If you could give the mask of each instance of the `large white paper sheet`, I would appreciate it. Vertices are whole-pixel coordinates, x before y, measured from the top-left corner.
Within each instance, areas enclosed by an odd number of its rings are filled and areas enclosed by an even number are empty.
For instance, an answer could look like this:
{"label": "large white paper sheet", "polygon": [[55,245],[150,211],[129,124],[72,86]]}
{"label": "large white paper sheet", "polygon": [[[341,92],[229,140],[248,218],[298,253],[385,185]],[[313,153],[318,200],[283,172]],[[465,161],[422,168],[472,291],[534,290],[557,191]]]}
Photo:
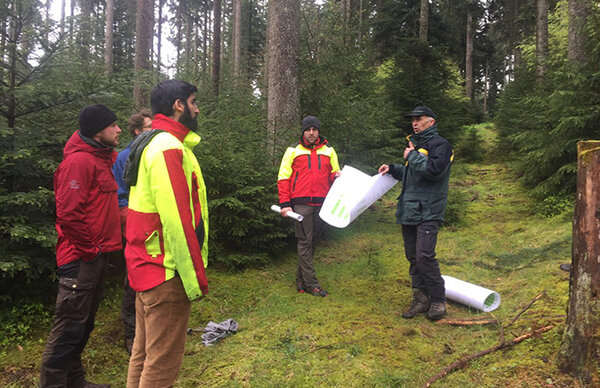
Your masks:
{"label": "large white paper sheet", "polygon": [[341,172],[341,176],[335,180],[327,195],[320,211],[319,216],[326,222],[334,227],[343,228],[347,226],[378,199],[394,186],[398,181],[388,174],[384,175],[379,174],[370,176],[351,166],[345,166]]}
{"label": "large white paper sheet", "polygon": [[497,292],[446,275],[441,275],[445,283],[445,294],[446,298],[486,312],[494,311],[500,304],[501,300],[500,296]]}

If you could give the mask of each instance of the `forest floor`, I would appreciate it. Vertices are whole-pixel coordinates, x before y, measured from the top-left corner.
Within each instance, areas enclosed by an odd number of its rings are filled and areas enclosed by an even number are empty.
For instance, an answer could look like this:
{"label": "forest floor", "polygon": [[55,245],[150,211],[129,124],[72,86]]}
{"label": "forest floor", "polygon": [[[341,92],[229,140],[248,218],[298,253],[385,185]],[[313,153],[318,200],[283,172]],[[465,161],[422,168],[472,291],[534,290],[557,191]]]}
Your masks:
{"label": "forest floor", "polygon": [[[398,185],[345,229],[329,229],[316,251],[316,268],[321,284],[331,293],[325,299],[295,292],[295,254],[292,248],[277,261],[264,268],[233,272],[209,270],[210,295],[193,304],[189,327],[195,328],[232,318],[239,322],[239,332],[210,347],[202,346],[200,332],[188,335],[184,360],[176,387],[417,387],[460,358],[499,344],[500,327],[507,324],[540,293],[546,292],[503,333],[507,341],[551,324],[552,329],[510,347],[476,359],[434,383],[433,387],[578,387],[590,386],[557,372],[556,359],[563,332],[570,274],[559,269],[560,263],[570,263],[571,235],[571,215],[568,211],[548,219],[532,211],[536,205],[527,195],[508,165],[488,156],[481,164],[465,164],[455,161],[450,191],[459,192],[464,215],[459,223],[442,228],[439,235],[437,253],[443,273],[497,291],[503,299],[498,309],[486,313],[449,301],[447,319],[496,319],[500,324],[467,326],[456,326],[428,321],[422,314],[411,320],[402,319],[398,313],[410,303],[411,293],[407,262],[404,257],[401,230],[394,220],[395,199],[400,189]],[[90,382],[109,382],[115,387],[125,387],[128,358],[123,346],[122,329],[119,317],[121,291],[119,275],[115,274],[97,316],[97,325],[83,356]],[[32,387],[37,385],[40,359],[48,327],[19,344],[0,351],[0,387]],[[487,126],[479,126],[480,135],[491,145],[493,134]]]}

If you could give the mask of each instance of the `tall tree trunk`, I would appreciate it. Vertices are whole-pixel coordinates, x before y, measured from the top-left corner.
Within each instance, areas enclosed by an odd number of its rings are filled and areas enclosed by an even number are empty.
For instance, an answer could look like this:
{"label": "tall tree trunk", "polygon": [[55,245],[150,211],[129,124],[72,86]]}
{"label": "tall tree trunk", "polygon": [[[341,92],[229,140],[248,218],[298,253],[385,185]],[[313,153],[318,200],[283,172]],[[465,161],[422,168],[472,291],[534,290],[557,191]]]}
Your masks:
{"label": "tall tree trunk", "polygon": [[573,374],[588,382],[592,375],[596,372],[595,366],[600,348],[600,342],[597,335],[600,331],[600,259],[600,241],[598,237],[600,233],[600,181],[598,177],[600,173],[600,141],[578,142],[578,159],[577,188],[573,226],[572,265],[570,275],[568,312],[565,331],[563,337],[558,359],[558,366],[564,372]]}
{"label": "tall tree trunk", "polygon": [[208,15],[208,7],[206,4],[204,8],[203,26],[202,49],[203,49],[202,60],[202,73],[205,77],[208,73],[207,65],[208,43],[208,28],[209,24]]}
{"label": "tall tree trunk", "polygon": [[545,67],[548,57],[548,0],[536,0],[536,73],[539,78],[543,77],[545,71]]}
{"label": "tall tree trunk", "polygon": [[586,61],[586,45],[588,40],[587,23],[587,17],[590,13],[589,10],[591,9],[590,0],[568,0],[569,17],[568,40],[568,58],[573,62],[580,64]]}
{"label": "tall tree trunk", "polygon": [[426,42],[428,41],[428,31],[429,9],[429,0],[421,0],[420,17],[419,40]]}
{"label": "tall tree trunk", "polygon": [[466,36],[466,46],[465,69],[465,89],[466,95],[469,99],[473,99],[473,91],[472,93],[473,85],[472,73],[473,41],[473,32],[472,25],[473,23],[472,12],[469,6],[467,13]]}
{"label": "tall tree trunk", "polygon": [[488,113],[488,105],[489,83],[489,63],[487,57],[486,60],[485,65],[484,84],[483,105],[483,112],[487,117]]}
{"label": "tall tree trunk", "polygon": [[221,0],[214,0],[213,13],[213,31],[212,54],[212,90],[214,95],[219,96],[220,69],[221,51]]}
{"label": "tall tree trunk", "polygon": [[241,55],[242,21],[241,0],[233,0],[233,46],[232,44],[233,72],[234,82],[239,85],[239,80],[241,69]]}
{"label": "tall tree trunk", "polygon": [[[6,115],[8,127],[10,129],[14,129],[16,122],[16,99],[15,92],[17,85],[16,79],[18,70],[17,67],[18,43],[21,38],[22,32],[22,22],[21,18],[22,12],[22,5],[20,1],[13,0],[11,10],[13,15],[10,19],[10,36],[7,43],[8,53],[8,90],[7,115]],[[9,137],[11,142],[13,141],[12,137]]]}
{"label": "tall tree trunk", "polygon": [[199,68],[198,63],[199,65],[198,54],[198,37],[199,29],[198,22],[196,18],[194,18],[193,29],[193,42],[192,46],[193,54],[193,63],[194,85],[198,85],[199,81],[198,72]]}
{"label": "tall tree trunk", "polygon": [[66,4],[66,0],[61,0],[61,11],[60,28],[60,32],[61,38],[64,34],[65,28],[65,20],[66,16],[65,14]]}
{"label": "tall tree trunk", "polygon": [[0,28],[0,64],[3,64],[0,67],[0,83],[5,82],[4,77],[4,67],[5,59],[7,51],[7,37],[10,32],[9,29],[9,22],[5,19],[1,21]]}
{"label": "tall tree trunk", "polygon": [[114,30],[114,0],[106,0],[106,14],[105,37],[105,70],[107,75],[110,76],[113,72],[114,65],[113,54]]}
{"label": "tall tree trunk", "polygon": [[134,81],[133,97],[135,106],[137,110],[149,106],[149,93],[147,84],[149,80],[147,76],[149,71],[151,71],[150,50],[152,43],[154,15],[154,0],[137,0],[136,19],[136,44],[135,48]]}
{"label": "tall tree trunk", "polygon": [[70,44],[73,44],[74,40],[74,21],[75,5],[75,1],[77,0],[70,0],[70,10],[69,31],[69,40]]}
{"label": "tall tree trunk", "polygon": [[52,0],[46,0],[45,5],[45,19],[46,37],[45,35],[46,40],[50,40],[50,33],[52,22],[50,14],[51,4],[52,6]]}
{"label": "tall tree trunk", "polygon": [[86,64],[89,63],[91,44],[92,46],[92,38],[93,34],[91,17],[92,11],[92,0],[80,0],[80,8],[81,16],[80,29],[78,37],[80,58],[81,58],[82,62]]}
{"label": "tall tree trunk", "polygon": [[162,13],[165,0],[159,0],[158,7],[158,14],[157,37],[157,61],[156,68],[157,80],[159,80],[161,72],[162,64],[162,29],[163,17]]}
{"label": "tall tree trunk", "polygon": [[358,28],[357,43],[360,45],[362,41],[362,37],[363,19],[363,0],[359,0],[359,4],[358,21]]}
{"label": "tall tree trunk", "polygon": [[192,30],[193,32],[192,25],[192,18],[189,14],[184,17],[186,18],[185,25],[185,33],[184,31],[185,39],[184,37],[185,45],[185,52],[184,56],[185,60],[185,70],[186,74],[190,74],[190,70],[191,70],[190,66],[192,66]]}
{"label": "tall tree trunk", "polygon": [[290,134],[297,132],[300,118],[300,109],[298,87],[298,68],[297,59],[298,53],[300,5],[299,0],[269,0],[268,11],[268,102],[268,130],[272,138],[273,154],[276,153],[278,145],[287,143],[290,139]]}
{"label": "tall tree trunk", "polygon": [[267,8],[267,17],[266,36],[265,49],[263,55],[264,55],[263,66],[263,77],[262,94],[266,97],[265,101],[267,101],[268,106],[268,96],[269,74],[269,62],[270,40],[269,38],[270,34],[270,29],[268,19],[269,21],[269,8]]}

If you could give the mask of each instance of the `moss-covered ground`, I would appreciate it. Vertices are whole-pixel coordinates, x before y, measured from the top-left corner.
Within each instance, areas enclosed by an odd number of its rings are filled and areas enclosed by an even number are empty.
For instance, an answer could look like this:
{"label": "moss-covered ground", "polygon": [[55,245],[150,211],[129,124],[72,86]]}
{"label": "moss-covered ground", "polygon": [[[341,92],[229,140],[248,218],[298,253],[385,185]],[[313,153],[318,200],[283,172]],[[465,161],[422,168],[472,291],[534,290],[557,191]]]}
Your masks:
{"label": "moss-covered ground", "polygon": [[[295,292],[295,254],[291,248],[276,262],[264,268],[232,273],[208,269],[211,295],[194,304],[189,326],[194,328],[231,318],[239,322],[239,332],[210,347],[203,347],[200,333],[188,335],[184,360],[176,387],[417,387],[458,358],[498,344],[500,332],[499,325],[460,327],[431,322],[421,315],[411,320],[402,319],[398,313],[410,303],[411,292],[400,227],[394,223],[395,198],[400,190],[399,185],[345,229],[329,229],[317,249],[316,269],[322,285],[331,293],[325,299]],[[454,166],[451,190],[460,194],[463,217],[459,223],[440,229],[437,253],[443,273],[495,290],[501,294],[502,303],[494,312],[484,313],[452,302],[448,303],[448,319],[495,318],[505,325],[537,295],[545,290],[545,295],[523,314],[505,333],[507,340],[547,325],[555,325],[550,331],[511,347],[477,359],[435,383],[433,387],[584,387],[582,383],[558,372],[555,361],[563,333],[569,274],[559,269],[559,264],[570,262],[571,236],[571,214],[565,213],[548,219],[533,213],[535,204],[519,185],[517,176],[497,158],[488,158],[481,164],[461,164],[458,158]],[[116,280],[109,287],[97,318],[97,326],[83,356],[90,381],[112,383],[114,387],[124,387],[127,373],[127,355],[122,345],[122,329],[119,317],[121,288]],[[37,385],[40,360],[47,331],[42,331],[20,344],[0,352],[0,387],[29,387]],[[494,138],[487,127],[480,127],[482,139]]]}

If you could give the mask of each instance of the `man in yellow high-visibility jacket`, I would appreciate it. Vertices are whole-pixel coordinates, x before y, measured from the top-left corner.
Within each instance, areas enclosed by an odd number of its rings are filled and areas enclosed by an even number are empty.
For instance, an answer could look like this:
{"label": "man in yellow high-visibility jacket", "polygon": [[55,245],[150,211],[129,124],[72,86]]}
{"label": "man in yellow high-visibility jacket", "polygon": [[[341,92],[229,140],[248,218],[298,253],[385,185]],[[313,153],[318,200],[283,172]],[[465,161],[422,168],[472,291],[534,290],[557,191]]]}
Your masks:
{"label": "man in yellow high-visibility jacket", "polygon": [[192,148],[200,142],[200,136],[194,132],[197,128],[196,117],[199,111],[195,99],[196,87],[183,81],[167,80],[158,84],[151,93],[151,105],[154,116],[152,130],[139,135],[132,144],[125,171],[125,180],[130,185],[129,208],[126,227],[127,243],[125,253],[130,284],[136,292],[136,332],[128,370],[127,387],[163,387],[172,386],[177,377],[183,357],[191,303],[209,292],[205,273],[208,249],[208,220],[206,190],[199,165]]}

